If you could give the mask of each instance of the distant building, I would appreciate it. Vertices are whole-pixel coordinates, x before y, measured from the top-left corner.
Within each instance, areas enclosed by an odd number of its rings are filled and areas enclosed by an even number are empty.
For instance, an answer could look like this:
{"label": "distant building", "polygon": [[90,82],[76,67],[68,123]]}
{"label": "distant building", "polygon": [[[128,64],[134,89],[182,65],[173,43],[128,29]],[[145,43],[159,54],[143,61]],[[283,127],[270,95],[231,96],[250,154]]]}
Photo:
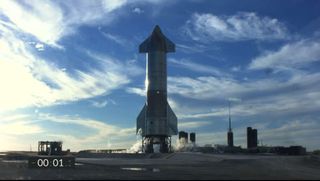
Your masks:
{"label": "distant building", "polygon": [[179,134],[179,139],[181,143],[181,140],[184,140],[186,144],[187,142],[188,144],[188,133],[183,131],[180,131]]}
{"label": "distant building", "polygon": [[194,143],[195,145],[196,139],[196,135],[193,131],[193,133],[190,133],[190,139],[191,143]]}
{"label": "distant building", "polygon": [[257,129],[252,129],[251,127],[247,127],[247,147],[248,149],[252,148],[256,148],[258,144],[258,140],[257,138],[258,136]]}

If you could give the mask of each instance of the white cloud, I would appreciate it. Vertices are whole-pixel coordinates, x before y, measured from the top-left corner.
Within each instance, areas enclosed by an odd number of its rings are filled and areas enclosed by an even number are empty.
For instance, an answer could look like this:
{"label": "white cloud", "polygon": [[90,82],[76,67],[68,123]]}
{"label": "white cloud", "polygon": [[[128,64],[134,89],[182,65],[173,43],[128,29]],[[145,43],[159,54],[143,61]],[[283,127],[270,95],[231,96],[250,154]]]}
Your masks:
{"label": "white cloud", "polygon": [[273,145],[284,145],[288,146],[293,145],[299,145],[306,146],[310,149],[314,149],[318,148],[318,144],[313,142],[318,136],[319,130],[320,132],[320,127],[318,123],[316,123],[313,119],[312,121],[308,120],[300,120],[296,119],[291,121],[276,128],[270,129],[264,129],[260,131],[259,139],[264,141],[263,142],[266,144]]}
{"label": "white cloud", "polygon": [[214,67],[206,65],[199,64],[189,60],[185,59],[177,60],[178,59],[169,58],[168,61],[173,64],[177,65],[179,67],[185,68],[195,72],[206,73],[217,76],[226,76],[224,77],[230,76],[230,75],[221,71]]}
{"label": "white cloud", "polygon": [[[69,115],[62,116],[58,116],[47,114],[40,114],[38,119],[44,121],[50,121],[63,124],[72,124],[82,126],[86,128],[95,130],[95,133],[85,137],[79,137],[75,135],[61,133],[57,130],[54,134],[50,134],[50,136],[63,141],[69,146],[73,148],[73,150],[88,149],[98,149],[107,148],[108,146],[112,146],[112,148],[120,147],[125,146],[120,143],[124,141],[129,142],[134,134],[135,136],[135,128],[123,128],[119,127],[100,121],[92,119],[87,119],[74,116],[67,116]],[[109,143],[113,141],[112,145]],[[126,147],[130,146],[129,143]],[[115,141],[119,139],[119,142]],[[136,141],[134,139],[132,143]]]}
{"label": "white cloud", "polygon": [[[5,0],[0,2],[0,6],[2,17],[0,21],[0,46],[1,50],[0,59],[0,75],[2,91],[0,97],[0,112],[31,106],[48,106],[108,94],[113,90],[118,88],[130,82],[129,77],[141,74],[144,70],[136,65],[136,62],[130,61],[121,62],[106,55],[88,52],[89,57],[99,66],[95,69],[91,68],[85,71],[70,69],[69,71],[35,55],[34,48],[39,51],[43,51],[46,44],[52,46],[59,47],[58,42],[62,37],[74,32],[78,25],[96,23],[100,20],[106,21],[112,16],[103,17],[126,4],[126,1],[79,1],[76,6],[64,1],[59,2],[47,1],[36,2],[30,1],[23,2]],[[25,33],[32,35],[39,40],[25,39]]]}
{"label": "white cloud", "polygon": [[0,8],[3,15],[7,16],[13,24],[17,26],[21,31],[28,33],[34,36],[39,40],[45,43],[52,45],[56,45],[56,41],[62,36],[64,27],[61,26],[63,19],[63,13],[59,7],[55,4],[49,1],[34,2],[30,1],[25,1],[25,5],[21,4],[17,1],[3,0],[0,4]]}
{"label": "white cloud", "polygon": [[210,124],[210,122],[208,121],[191,121],[187,122],[179,122],[178,124],[179,130],[190,129],[194,129],[205,126]]}
{"label": "white cloud", "polygon": [[267,40],[284,39],[288,38],[288,33],[286,28],[284,24],[277,19],[268,17],[260,17],[255,13],[251,12],[241,12],[231,16],[219,16],[211,14],[199,14],[197,13],[193,14],[190,20],[188,20],[184,28],[187,34],[191,36],[195,40],[206,42],[209,41],[232,41],[255,40]]}
{"label": "white cloud", "polygon": [[207,50],[207,49],[204,45],[198,44],[193,45],[191,46],[182,44],[178,44],[177,42],[176,46],[178,50],[177,49],[177,53],[179,50],[179,52],[181,51],[185,53],[201,53]]}
{"label": "white cloud", "polygon": [[249,69],[262,69],[269,68],[280,69],[295,68],[307,65],[310,63],[320,60],[320,45],[319,40],[316,39],[312,40],[301,40],[293,43],[289,43],[280,48],[278,51],[271,52],[267,52],[263,55],[253,59],[250,65],[249,64]]}
{"label": "white cloud", "polygon": [[190,104],[182,106],[177,106],[176,111],[178,117],[182,119],[191,118],[219,117],[227,115],[227,104],[225,107],[221,107],[221,102],[231,98],[237,98],[237,100],[232,106],[232,113],[241,116],[266,115],[272,111],[272,116],[286,115],[289,117],[298,114],[302,115],[308,112],[314,112],[320,108],[319,93],[319,86],[320,74],[315,73],[313,74],[308,74],[296,75],[285,81],[273,79],[265,79],[242,82],[230,78],[200,77],[195,78],[185,77],[169,77],[169,81],[168,85],[170,94],[176,94],[192,100],[209,101],[217,104],[215,105],[204,106],[199,108],[199,105],[193,105],[191,101]]}
{"label": "white cloud", "polygon": [[[85,149],[94,149],[117,148],[127,148],[136,141],[135,136],[135,127],[124,128],[112,125],[105,122],[93,119],[83,118],[76,116],[65,115],[61,116],[50,114],[38,113],[40,114],[16,114],[12,113],[10,116],[0,115],[0,125],[1,137],[4,139],[0,139],[1,146],[0,150],[29,150],[30,146],[37,149],[37,144],[39,140],[50,140],[63,141],[63,148],[65,149],[69,148],[73,151],[77,151]],[[71,126],[76,127],[80,127],[81,130],[74,129],[66,132],[64,129],[59,129],[59,127]],[[82,130],[86,130],[88,134],[84,136]],[[55,124],[54,128],[50,126],[53,122]],[[41,127],[39,123],[41,123],[46,126]]]}
{"label": "white cloud", "polygon": [[241,102],[241,99],[235,97],[231,97],[227,99],[229,100],[227,101],[234,102]]}
{"label": "white cloud", "polygon": [[123,38],[117,35],[109,34],[111,33],[101,32],[104,37],[115,42],[116,43],[122,46],[127,48],[132,46],[132,44],[130,42]]}
{"label": "white cloud", "polygon": [[36,43],[35,48],[39,51],[44,51],[45,49],[44,48],[44,44],[38,43]]}
{"label": "white cloud", "polygon": [[137,61],[133,59],[127,60],[122,60],[122,61],[112,58],[107,55],[88,51],[86,52],[88,56],[102,63],[101,67],[104,69],[106,69],[112,72],[117,72],[123,75],[130,76],[135,76],[143,74],[145,71],[145,70],[137,65]]}
{"label": "white cloud", "polygon": [[98,108],[102,108],[108,105],[109,104],[117,105],[116,104],[116,102],[115,101],[111,99],[106,99],[108,100],[96,101],[91,101],[92,105],[93,106]]}
{"label": "white cloud", "polygon": [[241,67],[239,66],[235,66],[230,69],[234,72],[239,72],[241,69]]}
{"label": "white cloud", "polygon": [[[302,81],[303,77],[299,76],[293,77],[287,81],[280,80],[269,78],[271,79],[263,79],[255,80],[244,82],[228,77],[201,76],[201,77],[192,78],[190,77],[168,77],[168,91],[172,94],[177,94],[181,95],[185,97],[199,100],[214,99],[221,99],[225,100],[230,97],[236,97],[242,99],[238,96],[241,96],[252,93],[266,93],[271,92],[275,90],[282,90],[293,85],[301,83],[304,86]],[[316,81],[319,74],[312,74],[310,75],[303,75],[306,84]]]}
{"label": "white cloud", "polygon": [[145,97],[146,95],[146,90],[141,88],[134,87],[130,87],[125,90],[129,93],[137,94],[137,95]]}
{"label": "white cloud", "polygon": [[[188,114],[182,113],[183,114],[178,114],[178,118],[181,119],[197,119],[210,117],[214,117],[223,116],[227,115],[227,111],[224,109],[219,109],[217,110],[211,111],[203,113],[199,113],[197,110],[195,113]],[[178,112],[182,112],[184,111],[180,111]]]}
{"label": "white cloud", "polygon": [[0,130],[1,134],[19,135],[34,134],[43,132],[43,129],[40,127],[36,125],[30,125],[29,122],[19,121],[21,122],[8,123],[6,124],[2,123],[1,126]]}
{"label": "white cloud", "polygon": [[144,11],[141,9],[137,7],[132,10],[133,13],[142,14]]}
{"label": "white cloud", "polygon": [[229,78],[219,78],[211,76],[204,76],[195,78],[185,77],[168,77],[168,91],[172,94],[179,94],[189,98],[191,98],[203,100],[209,98],[219,97],[220,98],[227,98],[229,94],[235,90],[240,91],[243,89],[243,86],[239,84],[236,80]]}
{"label": "white cloud", "polygon": [[[26,114],[17,114],[11,113],[9,114],[5,114],[7,115],[0,114],[0,130],[1,134],[0,145],[1,145],[0,149],[1,151],[22,150],[29,150],[32,143],[36,144],[38,140],[34,140],[30,139],[29,138],[43,134],[45,131],[45,129],[35,123],[37,123],[30,115]],[[34,148],[37,146],[33,146]]]}
{"label": "white cloud", "polygon": [[[163,1],[141,0],[134,1],[120,0],[105,0],[83,1],[77,1],[77,3],[70,1],[51,1],[47,0],[39,1],[33,0],[23,1],[1,0],[0,3],[0,15],[8,18],[10,26],[14,26],[19,33],[24,33],[27,35],[31,35],[41,42],[56,48],[62,48],[64,47],[58,43],[64,37],[76,33],[78,27],[85,25],[108,24],[119,16],[119,10],[129,4],[133,4],[133,5],[146,2],[152,4],[158,5],[163,3]],[[142,12],[142,10],[135,8],[133,12]]]}
{"label": "white cloud", "polygon": [[18,115],[7,116],[5,117],[1,116],[0,119],[0,128],[1,136],[7,135],[8,136],[15,136],[33,134],[41,133],[45,130],[39,126],[35,124],[33,123],[35,122],[30,121],[30,115],[20,114]]}
{"label": "white cloud", "polygon": [[93,61],[99,59],[99,69],[90,69],[86,72],[78,70],[74,70],[75,74],[71,74],[51,63],[36,56],[31,53],[29,45],[25,43],[14,35],[16,34],[9,29],[11,28],[0,23],[0,32],[2,35],[0,38],[0,46],[1,50],[0,59],[0,77],[2,90],[0,96],[0,110],[4,111],[31,106],[45,106],[94,97],[100,95],[109,94],[112,90],[116,89],[129,82],[128,75],[132,76],[140,74],[143,70],[130,61],[122,63],[118,60],[105,56],[90,54]]}
{"label": "white cloud", "polygon": [[107,23],[111,21],[114,18],[112,13],[121,7],[126,4],[126,0],[84,1],[80,1],[75,4],[69,1],[62,1],[58,2],[50,1],[36,1],[30,0],[22,2],[7,0],[0,1],[1,14],[9,18],[14,25],[22,31],[35,37],[42,42],[55,47],[61,47],[57,42],[64,36],[75,33],[78,26],[86,24],[88,25],[93,24],[98,22]]}
{"label": "white cloud", "polygon": [[105,107],[108,103],[108,100],[107,102],[106,100],[101,102],[95,101],[92,102],[92,106],[99,108],[101,108]]}
{"label": "white cloud", "polygon": [[45,45],[41,43],[32,41],[28,42],[26,42],[30,45],[35,47],[34,48],[38,50],[39,51],[44,51],[45,49]]}
{"label": "white cloud", "polygon": [[103,2],[102,0],[103,7],[106,12],[110,12],[115,10],[119,8],[127,3],[127,0],[104,0]]}

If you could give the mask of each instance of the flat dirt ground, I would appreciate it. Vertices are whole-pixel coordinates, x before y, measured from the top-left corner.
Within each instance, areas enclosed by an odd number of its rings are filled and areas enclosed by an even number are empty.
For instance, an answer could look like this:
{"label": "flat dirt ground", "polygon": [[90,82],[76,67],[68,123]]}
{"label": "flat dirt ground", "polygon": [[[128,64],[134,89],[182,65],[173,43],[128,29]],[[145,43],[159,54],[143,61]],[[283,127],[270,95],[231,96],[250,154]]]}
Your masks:
{"label": "flat dirt ground", "polygon": [[39,179],[43,180],[50,179],[90,179],[110,179],[133,180],[137,179],[142,180],[163,179],[167,180],[176,179],[192,180],[211,179],[233,179],[231,180],[256,179],[267,180],[274,179],[285,179],[289,180],[304,179],[320,179],[320,157],[308,155],[304,156],[286,156],[264,155],[237,155],[215,154],[189,153],[174,153],[170,154],[136,155],[109,154],[96,156],[94,155],[87,155],[76,158],[76,166],[72,168],[44,169],[28,168],[27,160],[22,155],[16,159],[6,159],[6,157],[0,157],[0,179],[6,180],[27,179]]}

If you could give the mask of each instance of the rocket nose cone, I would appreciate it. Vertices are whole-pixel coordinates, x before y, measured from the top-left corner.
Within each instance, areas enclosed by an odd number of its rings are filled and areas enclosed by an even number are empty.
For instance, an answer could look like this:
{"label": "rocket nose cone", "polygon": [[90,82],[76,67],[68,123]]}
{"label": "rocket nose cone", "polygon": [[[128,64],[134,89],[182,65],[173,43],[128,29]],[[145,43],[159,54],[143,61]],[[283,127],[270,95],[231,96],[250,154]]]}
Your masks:
{"label": "rocket nose cone", "polygon": [[156,25],[153,31],[153,35],[154,33],[157,34],[161,33],[161,29],[160,29],[159,25]]}
{"label": "rocket nose cone", "polygon": [[160,27],[157,25],[156,25],[151,35],[151,41],[154,43],[160,43],[164,44],[165,38],[161,31]]}
{"label": "rocket nose cone", "polygon": [[162,51],[166,51],[166,45],[165,38],[160,29],[159,26],[156,26],[151,36],[150,41],[150,45],[151,49],[156,50]]}
{"label": "rocket nose cone", "polygon": [[139,52],[146,52],[157,51],[170,52],[174,52],[175,50],[175,45],[168,39],[163,34],[160,29],[159,25],[156,25],[153,30],[151,35],[139,46]]}
{"label": "rocket nose cone", "polygon": [[158,25],[156,25],[153,30],[154,31],[161,31],[160,26]]}

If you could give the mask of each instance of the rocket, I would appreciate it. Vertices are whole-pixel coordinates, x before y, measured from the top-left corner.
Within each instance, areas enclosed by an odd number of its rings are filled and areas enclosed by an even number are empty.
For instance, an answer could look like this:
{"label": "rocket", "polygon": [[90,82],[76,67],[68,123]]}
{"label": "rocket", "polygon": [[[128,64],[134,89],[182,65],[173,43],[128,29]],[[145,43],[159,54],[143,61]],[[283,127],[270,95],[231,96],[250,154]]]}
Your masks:
{"label": "rocket", "polygon": [[153,153],[154,151],[153,145],[160,145],[160,153],[166,153],[170,151],[171,145],[171,135],[177,135],[178,131],[177,126],[177,118],[167,101],[167,62],[166,57],[168,52],[175,52],[175,44],[163,35],[159,26],[157,25],[150,36],[139,45],[139,53],[146,53],[146,81],[147,99],[143,108],[137,118],[137,134],[141,134],[143,151],[147,153]]}

